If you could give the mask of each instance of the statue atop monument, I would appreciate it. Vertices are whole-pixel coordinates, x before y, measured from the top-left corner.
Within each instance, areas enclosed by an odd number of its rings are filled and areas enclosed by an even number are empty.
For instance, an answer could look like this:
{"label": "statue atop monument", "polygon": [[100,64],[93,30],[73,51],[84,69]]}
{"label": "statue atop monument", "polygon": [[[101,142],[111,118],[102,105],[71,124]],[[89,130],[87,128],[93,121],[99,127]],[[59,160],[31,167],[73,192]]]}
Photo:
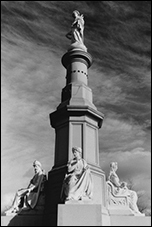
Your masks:
{"label": "statue atop monument", "polygon": [[77,201],[90,200],[92,197],[92,180],[90,171],[89,167],[87,163],[83,158],[82,160],[82,149],[79,147],[73,147],[72,150],[74,158],[70,160],[67,166],[68,168],[67,173],[63,182],[62,190],[61,195],[61,199],[63,202],[67,202],[73,200]]}
{"label": "statue atop monument", "polygon": [[86,52],[87,52],[87,49],[84,44],[84,18],[83,14],[80,14],[79,11],[75,10],[74,10],[72,14],[72,15],[74,19],[74,21],[71,26],[71,31],[66,34],[66,37],[71,40],[71,45],[69,49],[70,50],[76,49],[80,49]]}
{"label": "statue atop monument", "polygon": [[129,204],[129,207],[134,215],[137,216],[145,216],[139,210],[137,206],[137,202],[138,198],[137,193],[135,191],[131,190],[127,187],[127,183],[125,182],[121,182],[119,179],[118,175],[116,173],[118,166],[117,162],[111,162],[110,165],[110,172],[108,177],[108,181],[111,183],[112,183],[114,189],[114,193],[117,197],[120,196],[126,196]]}

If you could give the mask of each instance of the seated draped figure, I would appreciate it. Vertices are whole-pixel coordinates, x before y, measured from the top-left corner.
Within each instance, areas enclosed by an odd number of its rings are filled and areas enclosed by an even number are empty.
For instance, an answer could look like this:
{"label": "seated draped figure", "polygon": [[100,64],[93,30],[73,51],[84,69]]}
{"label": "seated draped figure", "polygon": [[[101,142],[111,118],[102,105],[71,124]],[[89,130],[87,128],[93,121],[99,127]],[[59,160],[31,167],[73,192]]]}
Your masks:
{"label": "seated draped figure", "polygon": [[73,156],[74,156],[73,159],[71,159],[67,165],[67,172],[65,176],[65,178],[63,182],[61,194],[61,201],[65,202],[65,203],[72,200],[78,201],[89,200],[92,198],[92,180],[90,171],[89,167],[87,163],[82,157],[82,149],[79,147],[74,147],[72,148]]}
{"label": "seated draped figure", "polygon": [[23,210],[34,209],[36,206],[40,197],[40,195],[44,196],[44,184],[46,181],[47,180],[45,172],[42,168],[41,164],[39,161],[35,160],[33,163],[33,165],[35,173],[29,184],[27,188],[23,188],[18,190],[14,198],[12,206],[6,211],[5,212],[6,215],[10,215],[13,214],[18,213]]}
{"label": "seated draped figure", "polygon": [[111,162],[110,165],[110,172],[108,178],[107,185],[109,180],[112,184],[114,189],[114,194],[118,199],[119,195],[121,198],[126,197],[128,201],[129,207],[134,215],[139,216],[143,216],[146,214],[142,214],[139,210],[137,204],[138,197],[136,192],[132,190],[128,189],[127,184],[126,182],[120,182],[118,175],[116,173],[118,166],[117,162]]}

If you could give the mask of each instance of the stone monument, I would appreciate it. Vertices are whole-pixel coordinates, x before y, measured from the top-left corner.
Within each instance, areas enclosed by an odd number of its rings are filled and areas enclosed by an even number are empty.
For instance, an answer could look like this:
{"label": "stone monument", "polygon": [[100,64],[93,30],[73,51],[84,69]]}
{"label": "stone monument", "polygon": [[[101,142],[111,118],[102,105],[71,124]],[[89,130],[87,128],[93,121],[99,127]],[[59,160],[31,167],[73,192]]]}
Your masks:
{"label": "stone monument", "polygon": [[[50,226],[112,226],[141,224],[148,225],[150,221],[146,222],[143,216],[137,217],[131,211],[128,200],[127,195],[114,195],[114,200],[113,200],[110,182],[106,182],[106,177],[99,164],[99,152],[98,131],[101,127],[104,116],[97,109],[93,102],[92,90],[88,87],[88,70],[92,63],[92,58],[84,44],[84,17],[76,9],[72,15],[74,20],[71,26],[71,30],[67,33],[66,37],[71,40],[70,46],[62,58],[62,63],[66,70],[66,86],[62,89],[61,98],[61,102],[58,106],[55,112],[50,114],[50,119],[51,125],[55,130],[55,152],[54,165],[48,176],[48,183],[46,205],[44,219],[44,224]],[[119,201],[114,207],[110,201]],[[120,205],[120,200],[122,204]]]}
{"label": "stone monument", "polygon": [[[46,209],[47,225],[67,225],[73,219],[72,215],[76,215],[77,211],[82,211],[82,218],[84,215],[87,217],[82,225],[87,225],[90,221],[92,224],[92,217],[90,217],[90,212],[99,213],[104,209],[104,215],[107,215],[105,208],[106,206],[106,192],[105,175],[99,164],[99,152],[98,131],[102,124],[103,118],[103,114],[99,112],[93,103],[93,98],[92,91],[88,85],[88,69],[92,63],[92,58],[84,44],[84,17],[76,9],[73,13],[74,21],[71,26],[71,29],[66,36],[71,42],[67,52],[62,56],[62,65],[67,69],[66,80],[66,86],[62,89],[61,102],[58,106],[56,111],[50,114],[51,125],[55,130],[56,135],[55,142],[55,156],[54,165],[48,176],[48,188]],[[67,172],[67,164],[72,158],[72,147],[78,147],[82,149],[82,157],[88,164],[91,174],[93,187],[92,198],[90,201],[78,201],[74,204],[65,204],[61,200],[60,196],[64,179]],[[66,216],[69,211],[71,214],[71,220],[64,219],[64,215]],[[76,217],[77,220],[80,220],[80,217]],[[97,216],[95,219],[99,219]],[[75,225],[78,223],[72,223]]]}
{"label": "stone monument", "polygon": [[[45,206],[43,220],[37,214],[37,219],[30,219],[25,224],[25,219],[20,222],[19,226],[36,226],[40,225],[47,226],[150,226],[150,217],[143,217],[136,206],[136,198],[131,200],[127,197],[134,194],[135,198],[137,193],[129,191],[125,183],[121,183],[116,173],[117,165],[111,164],[111,170],[108,181],[106,181],[105,173],[101,168],[99,162],[99,149],[98,132],[102,125],[102,122],[104,117],[102,113],[98,111],[96,107],[93,103],[92,89],[88,85],[88,70],[92,63],[92,58],[84,44],[84,17],[76,9],[72,14],[74,21],[71,26],[71,30],[67,33],[66,37],[71,40],[70,46],[62,58],[62,63],[66,70],[66,84],[61,93],[61,102],[53,113],[50,114],[50,121],[51,125],[55,130],[55,146],[54,165],[48,174],[48,178],[45,197]],[[116,182],[120,193],[117,193],[115,186]]]}

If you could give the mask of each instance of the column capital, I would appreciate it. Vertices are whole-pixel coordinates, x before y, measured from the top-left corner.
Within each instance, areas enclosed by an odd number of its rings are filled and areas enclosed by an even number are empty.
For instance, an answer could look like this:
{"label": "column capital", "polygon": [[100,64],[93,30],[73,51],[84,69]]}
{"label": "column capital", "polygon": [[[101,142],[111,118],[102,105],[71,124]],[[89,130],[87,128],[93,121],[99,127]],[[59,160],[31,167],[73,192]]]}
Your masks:
{"label": "column capital", "polygon": [[91,55],[87,52],[77,49],[74,50],[70,51],[69,51],[64,54],[61,60],[64,67],[67,69],[69,65],[73,62],[80,62],[84,63],[87,67],[88,69],[92,64],[92,59]]}

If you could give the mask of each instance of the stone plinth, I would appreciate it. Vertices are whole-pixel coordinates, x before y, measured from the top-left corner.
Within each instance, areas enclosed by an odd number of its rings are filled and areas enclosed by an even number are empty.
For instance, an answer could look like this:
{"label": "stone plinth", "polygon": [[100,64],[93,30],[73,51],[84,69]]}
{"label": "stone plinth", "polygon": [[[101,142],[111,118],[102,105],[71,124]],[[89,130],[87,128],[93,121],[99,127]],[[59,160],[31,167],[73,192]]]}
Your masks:
{"label": "stone plinth", "polygon": [[58,206],[58,226],[110,226],[110,218],[108,215],[107,210],[100,205],[90,204],[67,204],[65,205],[61,204],[59,205]]}
{"label": "stone plinth", "polygon": [[[108,211],[103,207],[99,205],[89,204],[61,204],[59,205],[58,206],[58,215],[57,226],[147,226],[151,226],[151,217],[129,216],[131,215],[110,215],[109,217]],[[1,226],[46,226],[44,222],[44,218],[43,216],[41,215],[18,215],[14,216],[1,216]],[[46,219],[50,219],[50,215],[49,215],[45,217]],[[49,226],[55,226],[52,222]]]}
{"label": "stone plinth", "polygon": [[17,215],[13,216],[1,216],[1,226],[43,226],[43,216],[41,215]]}
{"label": "stone plinth", "polygon": [[123,212],[120,212],[120,216],[119,214],[115,215],[111,215],[109,214],[109,210],[102,206],[98,204],[79,204],[75,202],[76,203],[70,204],[59,204],[58,207],[58,215],[57,226],[151,226],[151,217],[133,216],[130,214],[123,215]]}
{"label": "stone plinth", "polygon": [[44,212],[45,198],[43,194],[40,194],[37,205],[36,206],[34,209],[23,208],[18,214],[12,214],[5,216],[1,216],[1,225],[4,226],[43,226],[44,216]]}
{"label": "stone plinth", "polygon": [[88,106],[79,105],[75,106],[67,105],[66,107],[59,109],[54,112],[50,114],[50,118],[52,127],[55,128],[56,135],[55,154],[55,167],[59,167],[66,164],[71,159],[72,155],[72,147],[77,146],[82,147],[83,152],[82,153],[82,157],[90,164],[95,165],[99,167],[99,154],[98,133],[98,129],[102,126],[103,115],[99,112],[93,109]]}
{"label": "stone plinth", "polygon": [[134,216],[120,215],[121,216],[117,215],[112,215],[114,216],[110,216],[111,224],[111,226],[151,226],[151,217]]}

